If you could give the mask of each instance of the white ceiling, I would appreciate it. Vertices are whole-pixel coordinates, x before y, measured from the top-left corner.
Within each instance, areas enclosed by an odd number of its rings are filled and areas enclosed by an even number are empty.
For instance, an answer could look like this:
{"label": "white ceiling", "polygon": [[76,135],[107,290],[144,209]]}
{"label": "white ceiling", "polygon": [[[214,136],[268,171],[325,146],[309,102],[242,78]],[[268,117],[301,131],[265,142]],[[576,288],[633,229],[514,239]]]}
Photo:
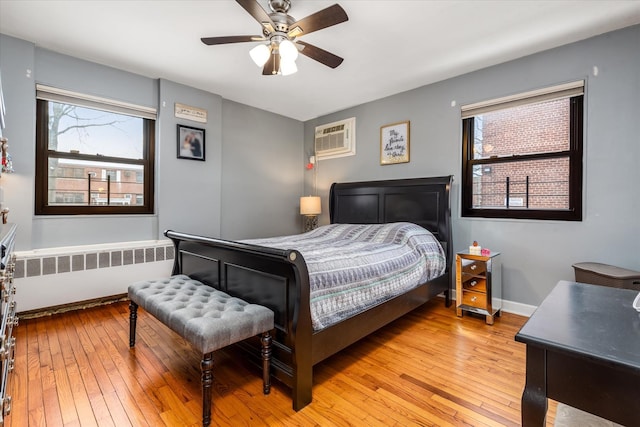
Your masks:
{"label": "white ceiling", "polygon": [[[627,26],[640,23],[640,1],[589,1],[535,0],[469,1],[293,0],[289,13],[297,20],[338,2],[350,16],[347,22],[305,36],[301,39],[345,58],[344,63],[334,70],[301,55],[297,61],[299,72],[290,76],[263,76],[247,54],[254,43],[207,46],[200,42],[200,37],[260,34],[261,26],[239,5],[232,0],[198,1],[126,1],[106,0],[62,1],[0,0],[0,33],[33,42],[37,46],[154,78],[163,78],[218,94],[225,98],[303,121],[458,75]],[[268,11],[267,0],[257,0]]]}

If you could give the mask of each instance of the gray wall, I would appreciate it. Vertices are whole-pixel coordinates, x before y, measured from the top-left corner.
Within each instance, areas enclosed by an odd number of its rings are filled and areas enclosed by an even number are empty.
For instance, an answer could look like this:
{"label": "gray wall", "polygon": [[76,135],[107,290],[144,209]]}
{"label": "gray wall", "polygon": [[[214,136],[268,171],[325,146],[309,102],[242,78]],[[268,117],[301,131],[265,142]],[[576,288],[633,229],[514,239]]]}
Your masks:
{"label": "gray wall", "polygon": [[0,70],[2,74],[3,93],[6,107],[6,127],[3,131],[3,135],[9,139],[9,151],[12,155],[14,169],[22,172],[13,174],[3,174],[0,180],[0,184],[3,188],[5,205],[10,209],[9,216],[10,221],[16,223],[22,235],[17,243],[17,249],[31,249],[32,223],[34,207],[33,189],[34,185],[35,165],[35,91],[33,72],[35,64],[35,53],[33,45],[24,41],[0,35]]}
{"label": "gray wall", "polygon": [[[8,139],[16,173],[3,175],[0,182],[5,191],[5,203],[10,209],[9,220],[18,224],[17,251],[34,249],[162,239],[165,228],[220,237],[223,229],[226,237],[243,238],[277,234],[291,234],[299,231],[298,198],[303,188],[302,150],[303,126],[301,122],[243,105],[226,102],[219,96],[162,79],[153,79],[37,48],[31,43],[0,34],[0,67],[7,113],[4,134]],[[35,138],[35,83],[41,83],[61,88],[157,108],[158,116],[156,131],[156,212],[152,215],[85,216],[34,216]],[[206,133],[206,162],[176,159],[176,123],[204,128]],[[207,109],[209,122],[203,124],[174,117],[174,102]]]}
{"label": "gray wall", "polygon": [[[587,261],[604,262],[640,271],[640,166],[640,33],[640,25],[614,32],[423,87],[313,120],[305,123],[305,153],[312,152],[314,126],[353,116],[357,118],[357,156],[321,161],[318,170],[318,189],[325,205],[330,184],[335,181],[350,181],[444,175],[454,174],[453,207],[454,251],[464,250],[474,239],[491,250],[502,252],[504,299],[518,303],[538,305],[559,279],[573,279],[572,263]],[[584,221],[577,222],[480,219],[461,218],[459,208],[461,169],[461,129],[460,106],[466,104],[580,79],[586,79],[585,119]],[[410,164],[379,166],[379,126],[403,120],[411,120]],[[311,190],[311,175],[305,177],[305,192]],[[328,213],[323,213],[321,222],[328,223]],[[594,76],[594,66],[599,68]]]}
{"label": "gray wall", "polygon": [[[221,157],[222,145],[221,117],[222,97],[164,80],[160,80],[159,133],[156,156],[157,160],[156,181],[156,208],[158,213],[159,235],[167,229],[211,236],[220,236],[220,209],[222,169],[222,161]],[[177,124],[205,129],[205,161],[177,159]],[[207,110],[207,123],[200,123],[174,117],[174,104],[177,102]]]}
{"label": "gray wall", "polygon": [[223,225],[222,237],[229,239],[241,239],[300,233],[302,227],[299,212],[299,198],[302,194],[303,186],[303,123],[278,115],[223,99],[223,151],[224,167],[221,212]]}

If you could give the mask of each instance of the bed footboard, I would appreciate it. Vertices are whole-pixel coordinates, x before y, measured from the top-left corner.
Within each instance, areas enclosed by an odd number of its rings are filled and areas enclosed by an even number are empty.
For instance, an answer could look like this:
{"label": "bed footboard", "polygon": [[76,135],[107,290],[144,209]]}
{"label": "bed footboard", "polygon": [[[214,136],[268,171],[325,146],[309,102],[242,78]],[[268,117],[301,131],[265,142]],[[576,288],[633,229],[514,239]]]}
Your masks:
{"label": "bed footboard", "polygon": [[300,253],[294,250],[281,250],[166,230],[164,234],[173,241],[175,248],[175,258],[172,274],[183,274],[248,302],[265,306],[273,311],[275,329],[273,342],[272,369],[273,375],[292,389],[293,408],[297,411],[311,402],[312,372],[312,358],[311,351],[312,327],[310,311],[309,277],[305,261]]}

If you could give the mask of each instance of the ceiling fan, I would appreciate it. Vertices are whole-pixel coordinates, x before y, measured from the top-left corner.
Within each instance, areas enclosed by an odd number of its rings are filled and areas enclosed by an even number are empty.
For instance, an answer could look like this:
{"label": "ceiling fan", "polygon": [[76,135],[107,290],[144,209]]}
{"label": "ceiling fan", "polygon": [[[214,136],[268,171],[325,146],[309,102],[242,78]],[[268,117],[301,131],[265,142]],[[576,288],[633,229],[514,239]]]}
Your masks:
{"label": "ceiling fan", "polygon": [[331,68],[336,68],[343,62],[343,58],[308,43],[303,42],[297,39],[304,35],[347,21],[348,17],[343,8],[336,4],[319,11],[297,21],[287,13],[291,6],[291,0],[268,0],[271,13],[267,13],[260,5],[257,0],[236,0],[248,13],[262,25],[262,35],[255,35],[211,37],[200,38],[205,45],[214,45],[245,42],[264,42],[251,49],[250,54],[256,65],[263,67],[262,75],[291,74],[297,71],[295,60],[298,56],[298,52]]}

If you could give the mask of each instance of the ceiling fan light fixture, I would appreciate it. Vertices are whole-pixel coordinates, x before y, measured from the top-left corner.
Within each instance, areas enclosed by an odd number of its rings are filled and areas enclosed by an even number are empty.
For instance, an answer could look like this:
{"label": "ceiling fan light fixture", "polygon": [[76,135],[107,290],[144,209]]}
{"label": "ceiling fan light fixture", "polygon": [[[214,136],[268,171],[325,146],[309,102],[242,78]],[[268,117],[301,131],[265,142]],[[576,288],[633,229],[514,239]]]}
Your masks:
{"label": "ceiling fan light fixture", "polygon": [[285,60],[281,55],[280,71],[283,76],[285,76],[293,74],[297,72],[297,66],[294,60]]}
{"label": "ceiling fan light fixture", "polygon": [[279,52],[281,57],[283,61],[289,62],[293,62],[297,59],[298,55],[298,51],[294,43],[287,39],[286,39],[279,43]]}
{"label": "ceiling fan light fixture", "polygon": [[253,48],[249,51],[250,56],[254,62],[258,67],[263,67],[269,58],[271,52],[268,46],[264,44],[259,44]]}
{"label": "ceiling fan light fixture", "polygon": [[[327,7],[304,18],[297,20],[288,14],[291,4],[291,0],[236,0],[236,2],[260,24],[262,30],[260,35],[244,35],[205,37],[199,39],[207,46],[247,42],[267,42],[261,43],[250,50],[250,56],[256,65],[262,68],[262,75],[292,74],[298,70],[295,62],[299,53],[328,67],[335,68],[343,62],[342,58],[311,44],[300,41],[299,37],[348,21],[348,16],[342,7],[337,4]],[[267,1],[272,13],[268,13],[259,3]]]}

